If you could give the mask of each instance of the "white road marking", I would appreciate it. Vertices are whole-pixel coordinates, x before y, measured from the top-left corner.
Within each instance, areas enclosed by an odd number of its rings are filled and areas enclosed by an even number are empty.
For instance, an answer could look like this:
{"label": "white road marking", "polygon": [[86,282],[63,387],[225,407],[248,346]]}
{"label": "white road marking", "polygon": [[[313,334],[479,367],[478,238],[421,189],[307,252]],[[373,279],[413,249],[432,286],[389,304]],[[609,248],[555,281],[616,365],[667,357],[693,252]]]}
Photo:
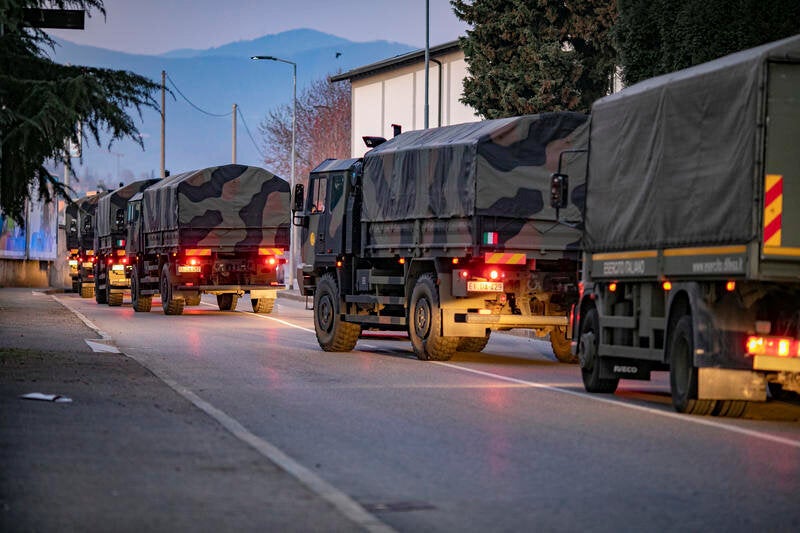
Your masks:
{"label": "white road marking", "polygon": [[85,341],[90,348],[95,352],[110,353],[121,353],[116,347],[110,344],[106,341],[102,339],[85,339]]}
{"label": "white road marking", "polygon": [[593,401],[635,410],[684,422],[693,423],[744,435],[779,444],[800,448],[800,441],[786,438],[762,432],[725,424],[720,422],[701,417],[660,410],[634,404],[627,403],[587,393],[578,392],[546,384],[509,377],[461,366],[456,364],[443,362],[433,362],[436,364],[462,371],[529,387],[548,390],[562,393]]}
{"label": "white road marking", "polygon": [[[256,318],[265,319],[277,322],[287,326],[302,330],[311,333],[315,333],[315,331],[311,329],[300,326],[287,321],[275,318],[270,316],[253,313],[245,313],[249,315]],[[218,306],[204,302],[202,302],[202,305],[213,307],[218,307]]]}
{"label": "white road marking", "polygon": [[[394,533],[395,530],[367,511],[357,502],[347,495],[286,454],[276,446],[250,432],[239,422],[228,414],[209,403],[156,368],[150,366],[144,359],[125,352],[119,352],[141,364],[172,389],[215,420],[242,442],[250,445],[262,455],[292,476],[307,488],[328,502],[357,525],[370,532],[379,533]],[[105,340],[110,342],[110,338],[82,314],[65,302],[53,296],[53,298],[81,319],[87,326],[96,331]],[[308,332],[309,330],[278,319],[271,319]],[[259,315],[253,315],[262,318],[272,318]]]}

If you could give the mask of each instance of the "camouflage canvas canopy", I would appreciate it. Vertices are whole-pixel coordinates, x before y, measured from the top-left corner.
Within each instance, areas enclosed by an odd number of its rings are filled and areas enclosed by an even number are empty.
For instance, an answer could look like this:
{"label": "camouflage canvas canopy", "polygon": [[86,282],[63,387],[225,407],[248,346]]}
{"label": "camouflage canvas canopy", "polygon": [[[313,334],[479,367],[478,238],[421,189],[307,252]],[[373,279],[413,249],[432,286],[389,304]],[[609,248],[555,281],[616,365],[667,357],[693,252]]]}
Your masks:
{"label": "camouflage canvas canopy", "polygon": [[100,197],[97,204],[96,223],[96,232],[98,237],[106,237],[114,233],[124,233],[125,229],[123,225],[127,203],[134,195],[157,181],[154,179],[149,179],[133,182],[123,187],[117,189]]}
{"label": "camouflage canvas canopy", "polygon": [[144,191],[142,195],[145,233],[186,229],[190,227],[199,238],[214,232],[214,239],[240,243],[248,239],[249,233],[254,233],[255,242],[261,242],[263,229],[289,228],[290,219],[290,194],[288,182],[262,168],[232,164],[187,172],[166,178]]}
{"label": "camouflage canvas canopy", "polygon": [[[365,154],[363,189],[364,199],[363,220],[369,222],[394,221],[418,218],[448,218],[478,215],[528,219],[538,217],[555,219],[555,214],[549,206],[550,175],[557,170],[559,154],[563,150],[578,147],[585,148],[587,115],[574,113],[547,113],[457,125],[403,133]],[[570,170],[570,189],[577,187],[581,192],[585,169],[576,163]],[[580,218],[580,207],[572,205],[561,215],[576,220]]]}

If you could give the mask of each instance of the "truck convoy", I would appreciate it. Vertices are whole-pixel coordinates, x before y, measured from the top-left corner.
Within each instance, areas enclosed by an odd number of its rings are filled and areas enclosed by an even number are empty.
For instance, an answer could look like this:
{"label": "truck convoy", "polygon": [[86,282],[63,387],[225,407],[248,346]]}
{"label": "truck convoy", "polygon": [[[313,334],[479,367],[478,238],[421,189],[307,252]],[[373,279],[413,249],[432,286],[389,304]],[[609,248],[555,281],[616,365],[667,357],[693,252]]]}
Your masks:
{"label": "truck convoy", "polygon": [[669,370],[672,401],[678,412],[727,416],[741,416],[747,401],[765,401],[768,391],[800,391],[800,212],[797,208],[800,197],[800,37],[793,37],[643,82],[597,101],[592,108],[585,209],[584,255],[581,298],[575,314],[577,350],[586,391],[613,393],[620,378],[649,379],[652,370]]}
{"label": "truck convoy", "polygon": [[278,290],[285,288],[280,274],[285,252],[289,247],[290,207],[290,190],[286,181],[261,168],[231,164],[188,172],[168,177],[146,188],[131,198],[127,205],[127,238],[125,246],[131,269],[131,300],[136,312],[150,312],[153,295],[160,294],[164,314],[181,315],[185,306],[199,305],[202,292],[216,294],[220,311],[235,310],[239,296],[249,291],[254,313],[271,313]]}
{"label": "truck convoy", "polygon": [[424,360],[448,360],[457,351],[481,351],[493,331],[524,327],[549,338],[559,360],[572,360],[568,315],[578,296],[578,267],[585,153],[567,153],[563,159],[571,173],[570,202],[560,213],[570,223],[559,223],[549,203],[550,175],[558,169],[561,153],[586,144],[587,116],[575,113],[554,113],[486,121],[404,133],[368,152],[363,159],[326,160],[311,173],[306,197],[302,185],[295,187],[294,222],[302,227],[302,265],[298,270],[302,294],[313,295],[315,332],[320,346],[327,351],[349,351],[354,347],[362,329],[407,330],[416,356]]}
{"label": "truck convoy", "polygon": [[74,292],[79,292],[82,298],[90,298],[95,295],[94,274],[94,267],[96,260],[94,249],[94,217],[99,199],[106,193],[100,193],[80,198],[66,208],[65,224],[67,229],[67,244],[70,260],[70,273],[72,280],[72,287]]}
{"label": "truck convoy", "polygon": [[137,193],[157,181],[156,179],[148,179],[134,182],[119,188],[103,196],[98,200],[94,228],[94,249],[96,258],[94,263],[95,299],[97,303],[106,303],[111,306],[118,306],[122,304],[125,290],[130,286],[130,267],[126,251],[126,233],[125,216],[128,200]]}

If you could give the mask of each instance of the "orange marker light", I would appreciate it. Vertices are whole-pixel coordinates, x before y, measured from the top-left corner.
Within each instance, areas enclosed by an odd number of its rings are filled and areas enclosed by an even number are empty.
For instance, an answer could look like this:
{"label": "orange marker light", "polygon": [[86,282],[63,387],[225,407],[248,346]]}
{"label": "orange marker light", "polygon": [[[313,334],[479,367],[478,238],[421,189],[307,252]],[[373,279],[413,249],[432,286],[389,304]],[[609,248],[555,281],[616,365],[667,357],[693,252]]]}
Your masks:
{"label": "orange marker light", "polygon": [[405,258],[401,258],[403,257],[399,258],[398,263],[402,265],[403,264],[405,264]]}
{"label": "orange marker light", "polygon": [[663,290],[665,291],[669,291],[672,289],[672,285],[671,282],[668,281],[664,281],[662,285]]}
{"label": "orange marker light", "polygon": [[610,292],[616,292],[617,288],[617,284],[616,282],[612,282],[609,286],[608,288]]}
{"label": "orange marker light", "polygon": [[734,281],[728,281],[726,284],[726,289],[728,292],[732,292],[735,290],[736,286],[736,282]]}
{"label": "orange marker light", "polygon": [[343,266],[343,262],[340,260],[336,262],[336,264],[337,268],[341,268]]}
{"label": "orange marker light", "polygon": [[459,258],[455,257],[452,260],[452,264],[454,264],[454,265],[459,263]]}

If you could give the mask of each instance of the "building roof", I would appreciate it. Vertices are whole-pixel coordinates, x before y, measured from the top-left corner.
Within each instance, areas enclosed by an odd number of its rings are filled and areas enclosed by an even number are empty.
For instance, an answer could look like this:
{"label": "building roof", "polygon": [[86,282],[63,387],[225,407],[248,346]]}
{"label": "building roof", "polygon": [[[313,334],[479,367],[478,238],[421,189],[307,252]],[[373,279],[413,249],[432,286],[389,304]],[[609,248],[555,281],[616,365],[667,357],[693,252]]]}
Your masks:
{"label": "building roof", "polygon": [[[421,49],[364,66],[356,68],[347,72],[330,77],[330,82],[336,82],[348,80],[350,81],[371,76],[383,72],[396,69],[400,67],[419,62],[424,60],[425,54],[425,50]],[[456,40],[429,48],[429,57],[435,57],[445,55],[460,50],[459,42]]]}

